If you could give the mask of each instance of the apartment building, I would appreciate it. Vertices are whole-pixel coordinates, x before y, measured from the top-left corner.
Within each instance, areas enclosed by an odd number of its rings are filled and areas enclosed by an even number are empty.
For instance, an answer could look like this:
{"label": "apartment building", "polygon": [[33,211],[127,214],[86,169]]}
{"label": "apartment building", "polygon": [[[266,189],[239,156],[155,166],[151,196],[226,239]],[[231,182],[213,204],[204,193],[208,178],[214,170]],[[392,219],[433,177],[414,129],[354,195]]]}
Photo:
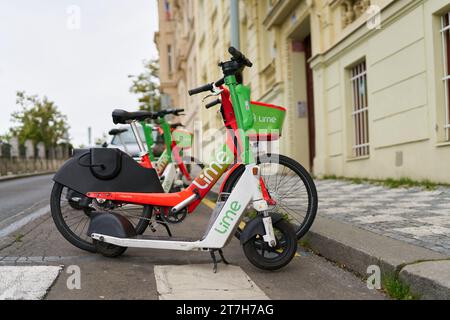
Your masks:
{"label": "apartment building", "polygon": [[[407,177],[417,180],[428,180],[450,183],[450,26],[449,22],[450,4],[442,0],[240,0],[240,27],[241,49],[254,63],[254,67],[245,71],[244,82],[252,88],[252,99],[287,107],[287,115],[280,144],[281,152],[296,159],[315,174],[373,178],[396,178]],[[160,33],[157,41],[162,63],[171,55],[161,43],[166,30],[165,19],[170,12],[171,22],[179,28],[172,36],[173,45],[180,48],[171,59],[185,61],[171,74],[178,89],[172,94],[170,87],[163,85],[163,91],[174,95],[173,99],[188,104],[194,118],[202,120],[204,130],[220,126],[220,119],[215,112],[203,109],[200,101],[188,98],[185,88],[193,87],[220,78],[220,71],[216,62],[228,58],[227,49],[230,44],[230,17],[229,0],[160,0]],[[168,74],[162,72],[162,83]]]}

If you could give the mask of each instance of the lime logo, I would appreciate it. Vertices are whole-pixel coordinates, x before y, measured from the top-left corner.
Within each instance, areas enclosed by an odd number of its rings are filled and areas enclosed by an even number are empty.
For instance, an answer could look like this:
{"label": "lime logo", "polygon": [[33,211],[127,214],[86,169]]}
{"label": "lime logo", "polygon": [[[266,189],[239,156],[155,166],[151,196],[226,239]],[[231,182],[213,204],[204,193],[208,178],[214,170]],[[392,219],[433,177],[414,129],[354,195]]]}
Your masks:
{"label": "lime logo", "polygon": [[271,116],[264,116],[253,114],[254,118],[254,122],[263,123],[270,123],[274,124],[278,121],[277,117]]}
{"label": "lime logo", "polygon": [[222,234],[226,233],[228,231],[231,224],[234,221],[241,206],[237,201],[233,201],[230,206],[230,207],[226,212],[221,221],[219,224],[220,228],[215,228],[214,230],[219,233]]}
{"label": "lime logo", "polygon": [[276,123],[277,119],[276,117],[259,116],[258,117],[258,122],[263,123],[272,123],[272,124]]}
{"label": "lime logo", "polygon": [[225,152],[219,152],[216,156],[216,160],[211,163],[208,167],[204,169],[198,178],[193,181],[193,184],[200,189],[204,190],[208,188],[213,181],[216,181],[228,166],[229,160]]}

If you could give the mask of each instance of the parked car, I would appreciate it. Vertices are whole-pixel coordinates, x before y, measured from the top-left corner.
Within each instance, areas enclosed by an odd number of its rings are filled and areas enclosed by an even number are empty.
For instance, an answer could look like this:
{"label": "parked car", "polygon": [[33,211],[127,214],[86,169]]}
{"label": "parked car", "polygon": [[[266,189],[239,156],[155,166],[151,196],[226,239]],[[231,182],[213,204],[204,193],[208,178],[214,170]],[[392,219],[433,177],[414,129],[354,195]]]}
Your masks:
{"label": "parked car", "polygon": [[[104,146],[111,148],[118,148],[123,151],[127,153],[134,158],[139,158],[140,152],[136,139],[130,127],[117,127],[110,130],[109,134],[112,137],[110,143]],[[164,142],[163,137],[157,134],[157,132],[153,132],[153,138],[155,142],[153,149],[153,151],[156,157],[160,156],[164,149]],[[145,138],[142,126],[138,126],[140,136],[143,142],[145,142]]]}

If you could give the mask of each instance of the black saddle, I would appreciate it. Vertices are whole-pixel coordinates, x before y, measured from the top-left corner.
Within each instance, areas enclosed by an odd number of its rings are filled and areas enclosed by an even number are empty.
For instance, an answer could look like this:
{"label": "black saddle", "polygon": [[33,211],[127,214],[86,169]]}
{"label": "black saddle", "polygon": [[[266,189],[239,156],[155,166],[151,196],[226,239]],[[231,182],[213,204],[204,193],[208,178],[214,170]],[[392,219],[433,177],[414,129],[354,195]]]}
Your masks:
{"label": "black saddle", "polygon": [[118,135],[120,134],[128,131],[128,129],[124,128],[122,129],[113,129],[109,131],[109,135],[115,136],[113,135]]}

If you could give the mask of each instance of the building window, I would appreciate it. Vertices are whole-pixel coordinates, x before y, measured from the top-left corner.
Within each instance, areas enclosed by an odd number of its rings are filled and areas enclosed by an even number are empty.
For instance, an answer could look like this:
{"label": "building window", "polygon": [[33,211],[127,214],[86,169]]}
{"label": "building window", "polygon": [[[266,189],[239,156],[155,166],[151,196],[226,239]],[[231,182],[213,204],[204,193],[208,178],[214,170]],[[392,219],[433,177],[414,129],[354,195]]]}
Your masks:
{"label": "building window", "polygon": [[168,67],[169,74],[173,72],[173,55],[172,46],[170,45],[168,45],[167,50]]}
{"label": "building window", "polygon": [[444,124],[446,136],[446,140],[449,141],[450,139],[450,12],[441,17],[441,29],[443,54],[444,70],[444,74],[443,78],[445,90],[445,120]]}
{"label": "building window", "polygon": [[353,141],[352,153],[353,157],[357,157],[368,156],[370,152],[369,137],[368,105],[367,86],[367,81],[366,62],[363,61],[350,69],[350,78],[352,93],[352,119],[354,136]]}

